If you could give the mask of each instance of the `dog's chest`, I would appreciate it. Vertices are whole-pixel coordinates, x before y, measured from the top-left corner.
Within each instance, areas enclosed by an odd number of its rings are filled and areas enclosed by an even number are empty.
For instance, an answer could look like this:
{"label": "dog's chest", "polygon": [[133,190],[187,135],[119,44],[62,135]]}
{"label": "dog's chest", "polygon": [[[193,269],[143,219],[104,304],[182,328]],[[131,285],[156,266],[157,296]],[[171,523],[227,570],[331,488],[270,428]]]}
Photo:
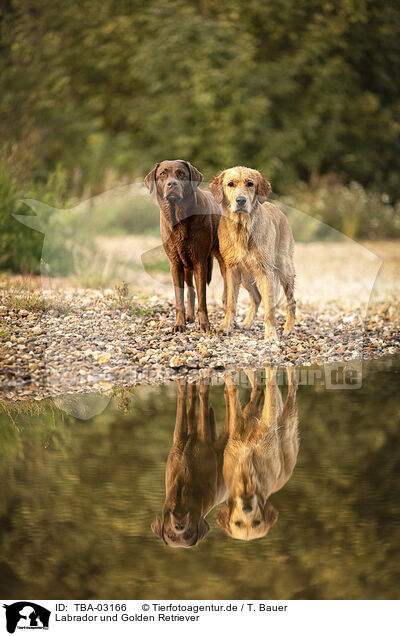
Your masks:
{"label": "dog's chest", "polygon": [[228,222],[226,231],[219,232],[220,246],[221,253],[227,265],[233,267],[241,263],[251,270],[255,268],[257,264],[257,257],[255,245],[251,235],[246,228],[240,225],[235,225]]}
{"label": "dog's chest", "polygon": [[163,239],[164,247],[169,257],[175,260],[178,259],[187,267],[193,268],[194,253],[193,238],[190,231],[189,224],[186,222],[180,222],[169,231],[164,234]]}

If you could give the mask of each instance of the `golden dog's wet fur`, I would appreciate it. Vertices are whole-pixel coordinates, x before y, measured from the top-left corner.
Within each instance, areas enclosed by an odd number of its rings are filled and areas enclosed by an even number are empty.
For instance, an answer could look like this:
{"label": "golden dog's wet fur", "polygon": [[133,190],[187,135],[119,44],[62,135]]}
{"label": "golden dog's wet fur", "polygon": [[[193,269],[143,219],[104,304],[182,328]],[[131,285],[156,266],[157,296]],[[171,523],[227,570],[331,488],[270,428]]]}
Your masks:
{"label": "golden dog's wet fur", "polygon": [[294,241],[291,229],[285,215],[273,204],[266,201],[271,190],[269,181],[257,171],[241,166],[222,171],[211,183],[211,191],[217,203],[222,204],[222,215],[218,230],[219,248],[226,267],[227,287],[227,309],[221,328],[227,333],[232,326],[236,313],[238,293],[241,281],[250,278],[253,284],[251,292],[247,283],[251,299],[250,309],[244,325],[249,327],[252,323],[259,305],[258,283],[265,311],[265,339],[277,340],[275,313],[277,299],[276,292],[280,282],[284,290],[287,301],[287,314],[284,332],[293,330],[295,318],[294,283],[295,275],[293,261]]}
{"label": "golden dog's wet fur", "polygon": [[252,394],[249,402],[243,412],[240,404],[238,388],[229,374],[225,379],[225,395],[229,435],[224,453],[223,472],[225,482],[229,492],[228,503],[222,506],[216,521],[233,539],[250,540],[265,536],[268,531],[277,521],[278,513],[269,501],[269,497],[283,487],[291,476],[296,463],[298,451],[298,416],[296,400],[297,381],[294,369],[288,369],[288,393],[284,406],[280,390],[276,382],[276,371],[267,369],[264,403],[262,404],[264,391],[258,383],[254,374],[247,374],[252,384]]}
{"label": "golden dog's wet fur", "polygon": [[168,457],[166,469],[166,496],[161,519],[158,515],[151,525],[152,531],[171,547],[192,547],[202,540],[210,529],[205,517],[215,506],[226,499],[227,493],[222,474],[223,451],[227,440],[227,432],[226,425],[217,440],[216,427],[213,409],[209,404],[209,384],[201,379],[199,393],[199,415],[196,423],[196,384],[190,384],[188,389],[189,395],[189,406],[188,413],[186,407],[187,385],[185,381],[178,381],[177,411],[173,445]]}

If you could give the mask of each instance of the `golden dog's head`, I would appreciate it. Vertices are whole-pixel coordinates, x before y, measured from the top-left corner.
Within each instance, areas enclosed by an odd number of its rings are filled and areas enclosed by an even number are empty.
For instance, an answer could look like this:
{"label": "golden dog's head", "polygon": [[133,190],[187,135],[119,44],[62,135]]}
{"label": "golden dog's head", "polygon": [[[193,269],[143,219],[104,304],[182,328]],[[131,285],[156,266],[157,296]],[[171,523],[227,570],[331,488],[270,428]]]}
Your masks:
{"label": "golden dog's head", "polygon": [[231,500],[222,506],[217,518],[217,523],[227,534],[233,538],[247,541],[259,538],[264,537],[272,526],[278,521],[278,512],[270,502],[262,503],[255,494],[252,498],[235,497]]}
{"label": "golden dog's head", "polygon": [[256,170],[241,166],[237,166],[223,171],[213,179],[210,185],[210,189],[217,203],[221,204],[232,213],[245,213],[250,214],[254,209],[258,203],[262,203],[266,201],[271,191],[271,186],[269,181],[265,178]]}

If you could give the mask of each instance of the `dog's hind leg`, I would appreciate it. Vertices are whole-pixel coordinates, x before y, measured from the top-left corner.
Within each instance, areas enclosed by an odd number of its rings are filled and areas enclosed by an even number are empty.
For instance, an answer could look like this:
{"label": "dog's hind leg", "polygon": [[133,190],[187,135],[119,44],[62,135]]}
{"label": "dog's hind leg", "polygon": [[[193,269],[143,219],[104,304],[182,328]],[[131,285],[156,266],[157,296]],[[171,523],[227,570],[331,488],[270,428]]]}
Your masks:
{"label": "dog's hind leg", "polygon": [[185,269],[184,275],[185,277],[185,281],[187,288],[187,314],[186,318],[188,323],[194,322],[195,318],[195,292],[193,284],[193,273],[191,270]]}
{"label": "dog's hind leg", "polygon": [[227,292],[226,271],[226,267],[222,257],[219,251],[215,251],[214,254],[218,261],[221,274],[223,281],[223,289],[222,302],[224,310],[225,311],[226,311],[227,305]]}
{"label": "dog's hind leg", "polygon": [[244,419],[247,425],[250,426],[257,423],[257,421],[260,416],[262,400],[264,394],[263,387],[259,384],[256,376],[254,372],[247,371],[246,373],[250,380],[252,386],[252,390],[250,398],[248,403],[244,409],[243,412]]}
{"label": "dog's hind leg", "polygon": [[205,379],[200,379],[199,400],[199,417],[198,434],[205,443],[212,444],[216,439],[216,426],[214,412],[212,408],[209,404],[209,382]]}
{"label": "dog's hind leg", "polygon": [[294,273],[290,272],[284,272],[281,270],[279,270],[279,279],[284,291],[286,298],[287,303],[286,314],[286,320],[284,328],[284,333],[290,333],[294,328],[295,318],[296,302],[294,296],[294,288],[295,278]]}

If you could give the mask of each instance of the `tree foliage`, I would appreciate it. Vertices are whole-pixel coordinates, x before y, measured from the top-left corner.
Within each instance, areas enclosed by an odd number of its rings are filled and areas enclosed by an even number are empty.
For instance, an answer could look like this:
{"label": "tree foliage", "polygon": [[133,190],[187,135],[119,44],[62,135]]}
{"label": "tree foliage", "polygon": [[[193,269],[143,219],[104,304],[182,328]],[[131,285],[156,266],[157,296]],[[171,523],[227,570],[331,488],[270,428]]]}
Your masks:
{"label": "tree foliage", "polygon": [[316,4],[309,0],[229,1],[150,0],[144,4],[136,0],[81,0],[8,0],[1,16],[0,90],[2,95],[0,133],[8,160],[19,172],[43,178],[60,161],[69,171],[73,182],[83,187],[102,188],[107,170],[141,177],[152,163],[163,158],[184,157],[199,165],[208,179],[220,168],[238,163],[251,165],[265,171],[272,179],[275,191],[282,191],[289,184],[331,172],[339,173],[345,181],[355,180],[368,187],[386,191],[393,196],[400,196],[399,87],[400,59],[399,31],[400,11],[396,0],[325,0]]}

